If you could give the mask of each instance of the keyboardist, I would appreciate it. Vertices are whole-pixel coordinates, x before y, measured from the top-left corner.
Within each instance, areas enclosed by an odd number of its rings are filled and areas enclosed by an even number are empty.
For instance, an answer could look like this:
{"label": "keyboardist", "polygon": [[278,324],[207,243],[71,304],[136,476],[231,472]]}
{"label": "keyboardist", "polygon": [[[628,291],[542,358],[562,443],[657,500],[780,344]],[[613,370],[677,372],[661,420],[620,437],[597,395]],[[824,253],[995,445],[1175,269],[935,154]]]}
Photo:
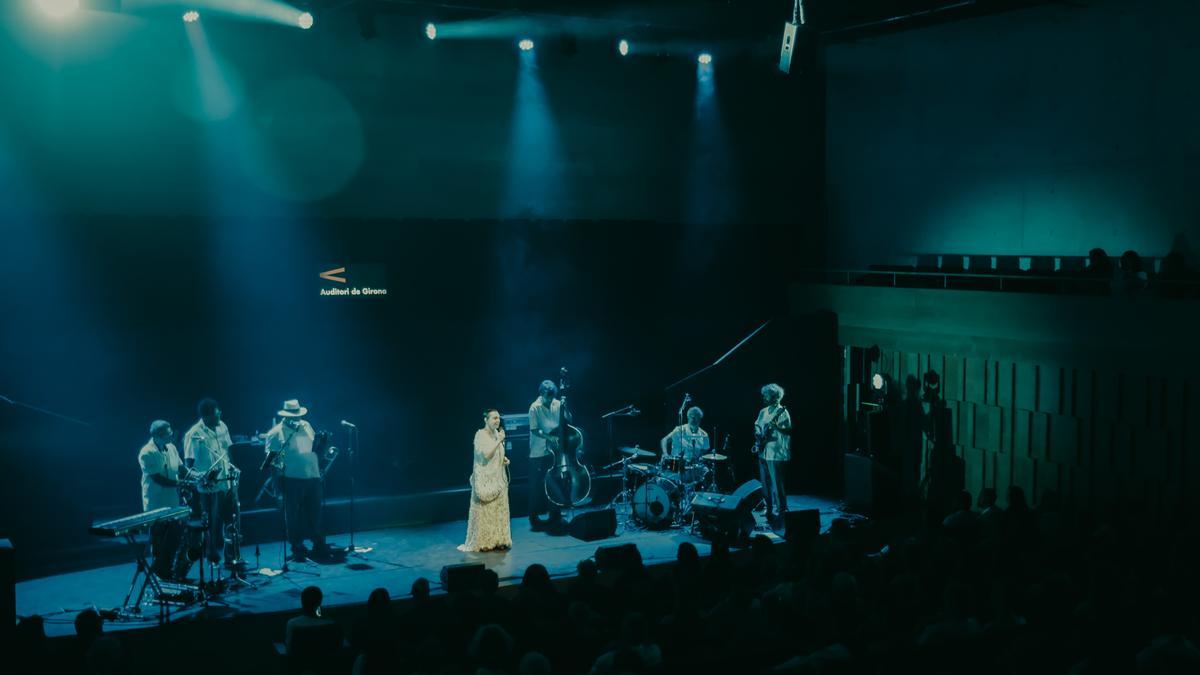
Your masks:
{"label": "keyboardist", "polygon": [[[142,503],[144,511],[180,505],[179,485],[178,478],[182,462],[173,441],[174,432],[169,423],[163,420],[156,420],[150,424],[150,439],[139,451],[138,459],[141,470]],[[153,559],[152,570],[159,578],[170,579],[174,554],[178,547],[180,539],[180,529],[176,521],[157,522],[150,526],[151,544]]]}

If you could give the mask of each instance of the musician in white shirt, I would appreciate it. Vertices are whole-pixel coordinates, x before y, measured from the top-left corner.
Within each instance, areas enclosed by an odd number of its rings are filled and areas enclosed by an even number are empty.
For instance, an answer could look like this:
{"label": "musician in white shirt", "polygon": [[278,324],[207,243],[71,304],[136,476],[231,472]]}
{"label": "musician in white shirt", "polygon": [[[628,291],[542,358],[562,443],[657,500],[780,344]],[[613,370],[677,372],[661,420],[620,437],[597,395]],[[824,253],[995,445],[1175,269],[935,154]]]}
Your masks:
{"label": "musician in white shirt", "polygon": [[762,482],[767,509],[767,519],[772,522],[776,517],[781,518],[788,510],[785,484],[786,464],[790,457],[790,439],[792,431],[792,424],[789,411],[781,405],[784,394],[783,388],[776,384],[767,384],[760,389],[765,407],[760,410],[755,423],[755,431],[763,440],[759,456],[760,481]]}
{"label": "musician in white shirt", "polygon": [[283,408],[277,413],[281,420],[266,435],[266,451],[282,456],[282,487],[287,538],[291,547],[293,559],[299,562],[307,561],[310,551],[304,546],[304,539],[310,539],[313,545],[311,552],[315,558],[331,558],[332,552],[325,540],[321,526],[323,489],[318,457],[313,448],[316,435],[311,425],[302,418],[308,413],[307,408],[300,405],[298,399],[284,401]]}
{"label": "musician in white shirt", "polygon": [[693,406],[686,411],[687,423],[676,427],[660,440],[660,446],[663,458],[672,457],[683,457],[687,463],[695,463],[710,447],[710,439],[708,433],[700,426],[703,418],[703,412],[699,407]]}
{"label": "musician in white shirt", "polygon": [[[184,460],[191,476],[199,480],[198,490],[201,494],[201,503],[208,522],[208,559],[212,562],[218,562],[224,545],[224,530],[235,518],[235,503],[236,495],[233,491],[233,481],[239,470],[230,462],[229,452],[232,442],[228,428],[221,418],[222,413],[217,402],[209,397],[198,402],[197,409],[200,419],[187,432],[184,441]],[[226,564],[235,562],[227,560]]]}
{"label": "musician in white shirt", "polygon": [[[528,411],[530,432],[528,515],[532,531],[538,531],[546,527],[556,527],[563,521],[560,508],[546,497],[544,480],[555,459],[549,446],[556,442],[558,429],[561,423],[561,400],[557,398],[559,388],[550,380],[544,380],[539,387],[539,395],[530,406]],[[548,521],[541,521],[539,515],[543,512],[548,512]]]}
{"label": "musician in white shirt", "polygon": [[[151,437],[139,452],[138,459],[141,470],[141,484],[144,512],[166,507],[180,506],[179,485],[178,478],[182,463],[173,442],[174,432],[169,423],[163,420],[155,420],[150,426]],[[150,525],[150,540],[153,559],[152,570],[159,578],[170,579],[173,567],[173,557],[181,538],[179,523],[175,521],[160,522]]]}

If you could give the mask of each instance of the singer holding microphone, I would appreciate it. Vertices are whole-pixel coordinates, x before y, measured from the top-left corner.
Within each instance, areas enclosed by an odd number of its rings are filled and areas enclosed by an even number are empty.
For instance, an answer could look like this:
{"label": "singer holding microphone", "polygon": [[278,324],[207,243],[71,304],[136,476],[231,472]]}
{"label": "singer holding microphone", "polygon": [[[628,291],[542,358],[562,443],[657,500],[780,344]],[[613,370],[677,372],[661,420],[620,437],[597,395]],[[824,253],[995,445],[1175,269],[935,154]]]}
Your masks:
{"label": "singer holding microphone", "polygon": [[318,455],[312,450],[316,435],[311,425],[302,418],[309,412],[295,398],[284,402],[282,409],[277,412],[280,421],[266,435],[265,448],[269,458],[275,452],[282,458],[282,475],[283,501],[287,536],[294,562],[306,562],[311,554],[304,544],[306,538],[312,542],[311,557],[319,560],[332,558],[332,552],[327,544],[321,527],[323,491]]}
{"label": "singer holding microphone", "polygon": [[484,426],[475,433],[473,470],[469,481],[472,487],[465,544],[458,546],[459,551],[470,552],[505,551],[512,547],[510,512],[508,492],[509,482],[508,468],[509,462],[505,450],[505,433],[498,410],[489,408],[483,415]]}

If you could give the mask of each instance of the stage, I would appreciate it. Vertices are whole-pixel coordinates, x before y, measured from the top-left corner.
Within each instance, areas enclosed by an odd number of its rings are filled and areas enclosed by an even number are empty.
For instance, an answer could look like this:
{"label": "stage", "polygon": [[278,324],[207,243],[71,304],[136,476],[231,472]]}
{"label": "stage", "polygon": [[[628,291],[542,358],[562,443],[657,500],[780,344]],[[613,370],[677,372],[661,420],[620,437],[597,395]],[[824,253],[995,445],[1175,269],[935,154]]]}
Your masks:
{"label": "stage", "polygon": [[[385,587],[394,599],[408,597],[412,582],[421,576],[431,580],[435,594],[443,592],[438,581],[442,566],[477,561],[498,572],[502,586],[517,584],[528,564],[543,563],[554,578],[572,577],[578,561],[593,556],[599,546],[636,543],[646,565],[674,561],[678,545],[686,540],[696,544],[702,556],[709,555],[709,543],[683,529],[647,530],[618,526],[617,536],[593,542],[530,531],[526,518],[515,518],[512,523],[513,547],[509,552],[464,553],[455,549],[465,536],[465,520],[360,532],[355,535],[355,546],[371,550],[335,564],[292,564],[289,572],[270,576],[251,571],[246,578],[254,586],[231,592],[211,601],[207,613],[225,616],[292,612],[298,609],[300,590],[312,584],[323,588],[326,608],[364,603],[372,589]],[[72,621],[79,611],[91,607],[103,610],[120,607],[127,591],[136,565],[131,562],[19,582],[16,586],[17,616],[42,615],[48,637],[71,635],[74,631]],[[790,495],[789,509],[819,509],[822,533],[827,531],[833,518],[842,515],[837,503],[826,498]],[[242,553],[253,569],[279,570],[284,547],[278,542],[260,545],[257,562],[253,545]],[[147,628],[157,625],[157,604],[143,604],[144,620],[106,622],[107,631]],[[192,618],[206,610],[201,606],[171,612],[171,621]],[[330,544],[343,547],[349,543],[347,534],[331,535]],[[782,535],[763,531],[778,542]],[[762,530],[762,517],[756,515]]]}

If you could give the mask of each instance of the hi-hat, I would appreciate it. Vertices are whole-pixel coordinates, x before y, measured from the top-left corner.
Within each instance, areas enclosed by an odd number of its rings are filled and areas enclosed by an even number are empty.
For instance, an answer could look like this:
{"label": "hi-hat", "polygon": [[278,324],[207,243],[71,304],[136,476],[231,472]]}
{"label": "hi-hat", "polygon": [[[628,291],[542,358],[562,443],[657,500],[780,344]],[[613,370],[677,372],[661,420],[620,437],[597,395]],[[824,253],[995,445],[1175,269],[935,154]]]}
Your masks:
{"label": "hi-hat", "polygon": [[699,459],[706,461],[723,461],[727,459],[726,455],[715,453],[708,454],[702,455]]}

